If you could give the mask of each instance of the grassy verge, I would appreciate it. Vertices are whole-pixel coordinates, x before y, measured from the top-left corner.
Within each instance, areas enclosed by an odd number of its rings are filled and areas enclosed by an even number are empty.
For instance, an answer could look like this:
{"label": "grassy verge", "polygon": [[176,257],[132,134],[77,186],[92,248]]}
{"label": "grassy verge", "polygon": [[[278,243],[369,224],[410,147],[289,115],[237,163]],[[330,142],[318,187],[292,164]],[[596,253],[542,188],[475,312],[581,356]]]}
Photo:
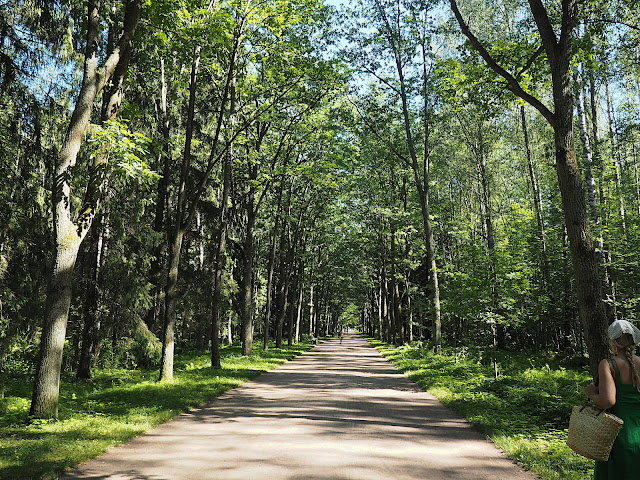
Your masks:
{"label": "grassy verge", "polygon": [[583,480],[592,478],[593,462],[575,454],[565,445],[571,407],[584,402],[583,387],[590,381],[588,371],[562,367],[554,358],[533,357],[525,354],[501,353],[498,359],[501,373],[498,380],[494,379],[492,368],[480,352],[466,352],[464,356],[436,355],[425,349],[406,346],[391,346],[369,338],[370,343],[411,379],[463,416],[484,433],[512,459],[547,480]]}
{"label": "grassy verge", "polygon": [[157,383],[158,370],[96,370],[92,382],[77,382],[71,377],[61,379],[59,420],[25,423],[30,404],[32,378],[25,375],[13,375],[7,385],[8,396],[0,401],[0,480],[55,478],[65,469],[84,460],[97,456],[111,446],[121,443],[161,423],[283,363],[311,347],[310,343],[302,343],[292,347],[272,348],[265,352],[256,348],[251,356],[240,356],[240,347],[224,347],[222,353],[222,369],[211,370],[209,354],[205,353],[175,356],[174,383]]}

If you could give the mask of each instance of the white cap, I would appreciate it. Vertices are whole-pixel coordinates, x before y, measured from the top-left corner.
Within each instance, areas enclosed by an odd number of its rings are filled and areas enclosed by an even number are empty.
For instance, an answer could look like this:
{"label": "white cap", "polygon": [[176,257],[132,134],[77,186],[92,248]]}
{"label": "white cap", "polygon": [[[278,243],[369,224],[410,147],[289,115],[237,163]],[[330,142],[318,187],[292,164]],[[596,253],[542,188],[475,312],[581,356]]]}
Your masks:
{"label": "white cap", "polygon": [[627,333],[632,335],[634,344],[640,343],[640,330],[627,320],[617,320],[612,323],[608,328],[608,335],[611,340],[614,340],[618,338],[623,334]]}

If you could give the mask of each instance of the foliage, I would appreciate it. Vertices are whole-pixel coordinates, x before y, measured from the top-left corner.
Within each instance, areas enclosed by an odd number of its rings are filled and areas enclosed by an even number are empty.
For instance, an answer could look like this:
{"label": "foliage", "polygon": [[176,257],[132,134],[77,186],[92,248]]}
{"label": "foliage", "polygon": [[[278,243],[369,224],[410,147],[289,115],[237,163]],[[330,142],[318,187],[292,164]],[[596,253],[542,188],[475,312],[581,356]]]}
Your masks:
{"label": "foliage", "polygon": [[[368,322],[372,334],[382,337],[392,303],[400,307],[396,342],[429,342],[433,318],[420,199],[412,185],[414,173],[402,159],[410,156],[406,127],[414,137],[419,163],[428,158],[429,201],[441,300],[443,346],[467,348],[472,393],[499,406],[508,391],[521,401],[513,406],[534,415],[523,399],[536,396],[524,372],[514,380],[489,381],[481,367],[492,360],[487,347],[499,340],[508,351],[532,350],[532,359],[560,351],[579,366],[586,360],[553,154],[555,150],[550,125],[532,109],[526,109],[528,146],[525,141],[518,100],[503,94],[504,85],[468,47],[446,11],[431,1],[361,0],[340,9],[316,0],[249,2],[145,1],[144,18],[137,31],[118,122],[110,122],[89,132],[74,178],[80,188],[89,172],[81,166],[107,155],[109,178],[102,209],[76,263],[70,321],[64,352],[64,389],[77,367],[85,327],[94,311],[98,326],[93,362],[99,368],[143,368],[157,366],[168,265],[167,252],[184,173],[187,207],[198,206],[187,230],[179,265],[176,352],[206,349],[210,341],[211,291],[222,198],[224,154],[230,152],[233,172],[221,305],[223,339],[232,342],[239,337],[240,289],[248,256],[253,260],[251,278],[256,335],[262,335],[269,287],[273,298],[270,331],[278,314],[295,312],[301,298],[300,336],[329,331],[340,323]],[[83,50],[85,5],[81,2],[34,2],[11,2],[0,16],[0,265],[0,392],[14,387],[6,372],[32,374],[44,313],[48,270],[53,252],[51,198],[54,162],[72,106],[81,65],[73,52]],[[573,63],[583,71],[594,154],[594,173],[608,282],[605,296],[620,318],[640,319],[638,254],[640,242],[638,56],[637,1],[581,4]],[[510,66],[525,90],[548,104],[550,91],[545,54],[535,56],[536,28],[521,2],[461,0],[461,8],[496,58]],[[550,418],[537,418],[548,430],[536,432],[537,443],[529,444],[487,412],[477,414],[498,441],[543,465],[547,449],[560,449],[557,419],[565,405],[555,395],[544,400]],[[200,68],[195,86],[190,163],[183,171],[192,68],[197,53]],[[255,209],[254,253],[245,251],[250,207]],[[233,78],[234,112],[222,100],[228,74]],[[538,185],[541,224],[537,215],[526,146]],[[403,122],[400,71],[405,76],[408,122]],[[546,383],[556,382],[552,360],[550,372],[531,371]],[[121,28],[119,15],[102,18],[104,25]],[[271,246],[275,246],[272,284],[268,284]],[[525,370],[500,357],[501,369]],[[276,298],[289,280],[290,300]],[[100,37],[100,51],[108,52],[109,35]],[[554,26],[561,12],[550,9]],[[400,70],[390,40],[396,41]],[[385,27],[383,13],[394,20]],[[545,255],[550,272],[543,274]],[[92,122],[99,124],[97,107]]]}
{"label": "foliage", "polygon": [[92,125],[86,147],[91,151],[91,159],[98,157],[106,160],[112,167],[116,175],[125,179],[130,179],[143,183],[149,183],[158,181],[159,175],[147,165],[143,158],[149,155],[148,148],[151,140],[140,133],[131,131],[126,124],[115,120],[109,120],[102,125]]}

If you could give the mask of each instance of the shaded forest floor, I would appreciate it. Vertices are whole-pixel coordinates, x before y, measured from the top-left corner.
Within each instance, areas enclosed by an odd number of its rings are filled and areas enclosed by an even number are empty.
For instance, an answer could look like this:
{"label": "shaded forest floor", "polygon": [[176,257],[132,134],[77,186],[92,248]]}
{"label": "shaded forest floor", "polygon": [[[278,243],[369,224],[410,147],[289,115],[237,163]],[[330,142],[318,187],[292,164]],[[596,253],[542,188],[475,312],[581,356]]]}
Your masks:
{"label": "shaded forest floor", "polygon": [[568,422],[572,407],[584,403],[583,387],[591,380],[587,368],[564,367],[561,359],[537,354],[498,352],[499,377],[495,379],[490,354],[481,350],[445,351],[443,355],[436,355],[426,348],[403,346],[396,347],[369,338],[371,343],[397,367],[424,389],[438,397],[443,403],[462,415],[483,432],[512,459],[547,480],[584,480],[592,476],[594,462],[577,455],[566,446]]}
{"label": "shaded forest floor", "polygon": [[0,400],[0,476],[1,480],[55,478],[67,467],[97,456],[111,446],[121,443],[271,369],[311,348],[311,343],[302,343],[289,347],[264,351],[256,344],[253,355],[241,357],[239,346],[222,347],[222,368],[214,370],[210,368],[210,354],[205,352],[176,355],[174,373],[175,378],[173,384],[157,383],[158,369],[96,369],[90,382],[79,382],[69,374],[62,377],[58,420],[26,422],[31,398],[32,376],[27,373],[12,372],[7,380],[6,397]]}

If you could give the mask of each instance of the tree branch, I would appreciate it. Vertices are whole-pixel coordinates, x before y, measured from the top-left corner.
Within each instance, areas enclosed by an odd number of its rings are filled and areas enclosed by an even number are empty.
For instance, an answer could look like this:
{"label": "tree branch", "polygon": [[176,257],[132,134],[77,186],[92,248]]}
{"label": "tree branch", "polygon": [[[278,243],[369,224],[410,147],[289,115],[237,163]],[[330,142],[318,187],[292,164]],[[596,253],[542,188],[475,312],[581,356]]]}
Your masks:
{"label": "tree branch", "polygon": [[516,77],[518,77],[528,70],[532,66],[535,61],[545,50],[543,45],[541,45],[533,54],[521,70],[517,72]]}
{"label": "tree branch", "polygon": [[562,63],[568,65],[571,60],[571,46],[573,38],[573,33],[575,24],[576,10],[576,0],[562,0],[562,22],[559,46],[559,53],[562,57]]}
{"label": "tree branch", "polygon": [[556,58],[556,54],[558,46],[556,34],[551,24],[546,10],[541,0],[529,0],[530,8],[542,40],[547,56],[551,62],[555,62]]}
{"label": "tree branch", "polygon": [[124,21],[123,30],[116,47],[113,52],[107,59],[99,75],[97,90],[100,91],[110,79],[111,75],[118,64],[121,56],[123,52],[129,49],[139,20],[142,6],[140,0],[128,0],[126,6]]}
{"label": "tree branch", "polygon": [[356,108],[360,116],[363,120],[369,129],[397,158],[403,162],[408,166],[411,167],[411,163],[407,157],[398,152],[390,142],[382,137],[380,133],[378,128],[370,123],[367,119],[366,115],[362,112],[356,103],[347,95],[347,100]]}
{"label": "tree branch", "polygon": [[[456,0],[450,0],[451,8],[463,32],[474,48],[482,57],[492,70],[504,78],[507,82],[507,88],[517,96],[524,100],[539,111],[551,125],[555,125],[555,116],[539,99],[528,93],[524,90],[515,77],[498,64],[497,62],[486,49],[479,40],[471,31],[468,25],[461,15],[457,5]],[[537,0],[529,0],[534,3]]]}
{"label": "tree branch", "polygon": [[621,25],[636,31],[640,31],[640,25],[636,25],[628,23],[623,21],[606,18],[597,18],[584,23],[591,24],[605,23],[608,24]]}

